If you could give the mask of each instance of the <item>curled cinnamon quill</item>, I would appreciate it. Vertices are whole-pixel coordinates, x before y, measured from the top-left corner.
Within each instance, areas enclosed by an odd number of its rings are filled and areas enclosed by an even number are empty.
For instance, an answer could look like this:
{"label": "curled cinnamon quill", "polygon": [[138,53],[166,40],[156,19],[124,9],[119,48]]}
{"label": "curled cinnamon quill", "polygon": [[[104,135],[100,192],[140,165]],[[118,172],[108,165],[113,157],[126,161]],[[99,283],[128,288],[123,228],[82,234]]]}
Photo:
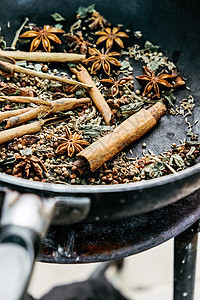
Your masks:
{"label": "curled cinnamon quill", "polygon": [[93,87],[88,91],[88,92],[95,105],[102,115],[107,125],[110,122],[112,113],[110,108],[103,96],[93,81],[90,75],[86,69],[81,65],[80,65],[76,68],[70,68],[70,71],[77,76],[77,79],[81,82],[85,84],[87,83],[88,84]]}
{"label": "curled cinnamon quill", "polygon": [[41,114],[42,115],[48,115],[52,113],[60,112],[65,111],[79,107],[82,105],[89,103],[91,101],[90,98],[82,98],[78,99],[74,98],[62,98],[57,100],[50,102],[51,106],[43,105],[30,109],[30,110],[19,115],[19,114],[8,119],[7,124],[5,128],[7,129],[36,118]]}
{"label": "curled cinnamon quill", "polygon": [[41,62],[63,62],[77,63],[82,61],[85,59],[85,55],[79,54],[70,53],[66,53],[40,52],[33,52],[13,51],[9,51],[3,50],[5,51],[0,51],[0,60],[2,56],[6,56],[12,58],[16,60],[23,60]]}
{"label": "curled cinnamon quill", "polygon": [[90,171],[94,171],[100,167],[104,163],[109,160],[115,155],[121,151],[134,141],[138,139],[146,133],[155,126],[158,121],[166,112],[165,106],[159,102],[152,106],[148,109],[142,109],[127,119],[118,126],[116,127],[114,131],[101,138],[80,152],[77,156],[82,157],[74,163],[78,167],[85,165],[81,158],[84,158],[87,162],[89,166]]}

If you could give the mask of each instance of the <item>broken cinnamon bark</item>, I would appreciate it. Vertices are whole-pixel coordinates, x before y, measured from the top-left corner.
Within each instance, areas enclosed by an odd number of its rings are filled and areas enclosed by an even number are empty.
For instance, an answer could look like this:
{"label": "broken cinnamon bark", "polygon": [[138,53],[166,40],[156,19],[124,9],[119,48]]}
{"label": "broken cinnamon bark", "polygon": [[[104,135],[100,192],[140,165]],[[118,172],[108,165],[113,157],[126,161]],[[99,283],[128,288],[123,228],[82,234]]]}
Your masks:
{"label": "broken cinnamon bark", "polygon": [[85,59],[85,55],[80,54],[68,53],[56,53],[50,52],[52,53],[44,52],[32,52],[14,51],[0,51],[0,56],[8,56],[16,60],[23,60],[39,62],[61,62],[66,63],[64,62],[77,63],[82,61]]}
{"label": "broken cinnamon bark", "polygon": [[43,125],[48,125],[56,124],[60,122],[62,122],[68,119],[68,116],[67,118],[59,117],[54,117],[48,119],[32,122],[32,123],[20,126],[16,128],[12,128],[7,130],[4,130],[0,132],[0,144],[2,144],[10,141],[14,139],[14,138],[18,138],[24,136],[24,135],[28,135],[39,132],[42,130]]}
{"label": "broken cinnamon bark", "polygon": [[12,139],[20,137],[27,134],[31,134],[39,132],[42,128],[45,122],[43,121],[38,121],[25,125],[20,126],[16,129],[17,128],[13,128],[6,130],[4,130],[0,132],[0,144],[2,144],[12,140]]}
{"label": "broken cinnamon bark", "polygon": [[[109,160],[115,155],[121,151],[130,144],[141,137],[152,128],[155,126],[158,121],[166,112],[165,106],[162,103],[158,102],[152,106],[148,109],[142,109],[138,112],[133,115],[120,124],[113,132],[101,138],[83,150],[77,155],[84,159],[88,162],[90,171],[94,171],[100,167],[104,163]],[[78,167],[85,164],[79,160],[74,163]]]}
{"label": "broken cinnamon bark", "polygon": [[51,102],[47,101],[44,100],[39,98],[33,97],[17,96],[0,96],[0,102],[5,102],[3,101],[7,100],[11,102],[20,103],[33,103],[37,105],[49,105],[47,106],[51,105]]}
{"label": "broken cinnamon bark", "polygon": [[88,92],[93,101],[95,105],[102,115],[107,125],[110,122],[112,113],[110,108],[103,96],[93,81],[90,75],[86,69],[81,65],[80,65],[75,68],[70,68],[70,70],[72,73],[76,75],[77,79],[81,82],[85,84],[87,83],[88,84],[93,87],[88,91]]}
{"label": "broken cinnamon bark", "polygon": [[25,108],[21,109],[18,109],[9,111],[1,112],[0,113],[0,122],[14,116],[17,116],[24,113],[28,112],[31,109],[29,108]]}
{"label": "broken cinnamon bark", "polygon": [[70,110],[81,106],[82,105],[89,103],[91,101],[90,98],[82,98],[78,99],[74,98],[62,98],[51,102],[51,106],[41,106],[32,109],[27,112],[14,116],[9,119],[5,128],[10,128],[16,126],[20,124],[36,118],[41,114],[46,115],[53,113]]}

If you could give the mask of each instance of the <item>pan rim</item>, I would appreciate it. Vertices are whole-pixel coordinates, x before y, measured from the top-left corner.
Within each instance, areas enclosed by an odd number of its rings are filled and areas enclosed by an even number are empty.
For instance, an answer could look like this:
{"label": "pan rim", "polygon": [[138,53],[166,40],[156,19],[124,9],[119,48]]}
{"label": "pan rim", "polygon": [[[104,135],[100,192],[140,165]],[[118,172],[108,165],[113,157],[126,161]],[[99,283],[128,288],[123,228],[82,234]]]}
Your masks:
{"label": "pan rim", "polygon": [[61,194],[65,193],[72,194],[86,194],[109,193],[124,192],[149,189],[150,188],[164,185],[179,181],[186,178],[194,175],[200,173],[200,163],[197,164],[184,170],[180,171],[175,174],[171,174],[157,178],[142,181],[138,182],[134,182],[125,184],[105,185],[68,185],[51,183],[32,181],[26,179],[20,178],[15,177],[7,174],[0,173],[0,187],[3,183],[7,186],[19,187],[33,190],[39,192],[56,193]]}

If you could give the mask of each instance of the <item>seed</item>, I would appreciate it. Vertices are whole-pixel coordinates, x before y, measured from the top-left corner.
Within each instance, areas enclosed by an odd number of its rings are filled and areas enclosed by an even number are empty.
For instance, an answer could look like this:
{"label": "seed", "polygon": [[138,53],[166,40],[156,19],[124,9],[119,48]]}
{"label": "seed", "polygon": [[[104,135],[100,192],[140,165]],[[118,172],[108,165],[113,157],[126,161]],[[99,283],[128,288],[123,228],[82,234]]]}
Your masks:
{"label": "seed", "polygon": [[18,149],[22,149],[24,147],[20,144],[18,144]]}
{"label": "seed", "polygon": [[77,175],[73,173],[73,174],[70,175],[71,180],[72,179],[74,179],[78,176]]}
{"label": "seed", "polygon": [[46,73],[47,71],[48,73],[48,66],[46,65],[44,65],[41,70]]}
{"label": "seed", "polygon": [[6,170],[6,174],[11,174],[12,173],[12,169],[10,168]]}
{"label": "seed", "polygon": [[124,183],[128,183],[129,181],[129,179],[125,178],[124,178],[122,182]]}
{"label": "seed", "polygon": [[70,173],[67,171],[66,170],[63,174],[64,177],[66,178],[70,176]]}
{"label": "seed", "polygon": [[74,167],[73,165],[71,169],[73,173],[75,171],[78,170],[76,169],[78,168],[74,165]]}
{"label": "seed", "polygon": [[116,180],[114,180],[113,179],[112,184],[118,184],[120,183]]}
{"label": "seed", "polygon": [[59,143],[57,142],[56,141],[53,145],[53,147],[54,149],[58,147]]}

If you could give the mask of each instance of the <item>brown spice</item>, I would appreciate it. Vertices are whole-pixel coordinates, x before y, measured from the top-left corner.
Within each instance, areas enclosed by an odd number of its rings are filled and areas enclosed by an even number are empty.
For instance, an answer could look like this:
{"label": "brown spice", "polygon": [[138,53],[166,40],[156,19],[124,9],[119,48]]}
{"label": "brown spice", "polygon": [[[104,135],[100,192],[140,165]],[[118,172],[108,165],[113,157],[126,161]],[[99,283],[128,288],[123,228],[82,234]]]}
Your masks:
{"label": "brown spice", "polygon": [[155,93],[152,98],[156,97],[159,98],[160,98],[160,90],[159,86],[167,88],[173,88],[173,85],[168,82],[167,80],[171,80],[177,77],[175,76],[177,75],[171,75],[166,73],[162,73],[165,71],[164,70],[162,71],[156,76],[154,71],[150,71],[148,68],[144,67],[143,66],[144,75],[140,76],[137,76],[136,79],[143,85],[145,85],[145,90],[144,88],[143,96],[148,95],[146,96],[150,95],[149,93],[153,90]]}
{"label": "brown spice", "polygon": [[120,62],[113,56],[120,56],[120,53],[116,52],[110,52],[109,54],[109,50],[108,48],[104,54],[104,49],[101,50],[101,52],[95,48],[89,48],[89,53],[91,56],[87,59],[83,61],[86,65],[93,63],[92,64],[91,74],[96,74],[101,68],[102,67],[104,71],[107,75],[110,75],[111,69],[111,68],[110,64],[116,67],[120,67],[121,66]]}
{"label": "brown spice", "polygon": [[127,119],[123,122],[112,132],[101,138],[89,146],[78,154],[78,156],[83,157],[88,161],[91,172],[97,169],[105,162],[111,159],[115,155],[121,151],[127,146],[139,138],[147,132],[156,125],[158,118],[154,112],[154,117],[151,112],[152,110],[158,114],[159,118],[166,113],[166,108],[162,103],[158,102],[152,107],[154,108],[150,110],[142,109],[138,112]]}
{"label": "brown spice", "polygon": [[[76,153],[78,153],[83,150],[83,146],[87,146],[90,143],[83,139],[81,135],[75,132],[73,135],[68,127],[66,127],[66,138],[62,138],[62,142],[63,141],[58,147],[57,146],[56,153],[60,155],[65,153],[70,157],[71,157]],[[74,169],[76,170],[77,169],[74,165]]]}
{"label": "brown spice", "polygon": [[34,38],[32,42],[31,43],[30,52],[34,51],[38,48],[42,41],[43,48],[44,46],[45,51],[50,52],[51,50],[51,46],[50,41],[52,41],[56,43],[61,44],[61,40],[55,35],[64,33],[64,31],[58,28],[47,25],[44,25],[44,28],[33,27],[33,30],[27,31],[21,35],[20,34],[20,38],[25,38],[27,39]]}
{"label": "brown spice", "polygon": [[111,117],[112,114],[109,106],[105,100],[103,96],[93,81],[87,70],[81,65],[80,65],[76,68],[70,68],[70,71],[77,76],[78,80],[84,83],[89,83],[92,87],[88,92],[94,103],[102,115],[107,125],[108,124],[110,123]]}
{"label": "brown spice", "polygon": [[30,156],[21,156],[20,154],[16,153],[15,156],[16,162],[13,169],[12,175],[16,176],[25,173],[23,174],[27,177],[25,178],[29,178],[31,174],[30,175],[30,171],[34,172],[35,174],[38,178],[38,180],[42,178],[43,176],[43,172],[47,172],[47,170],[45,166],[41,160],[34,155]]}
{"label": "brown spice", "polygon": [[128,35],[125,33],[124,32],[120,32],[118,27],[114,27],[112,30],[109,28],[105,28],[104,31],[99,31],[94,34],[96,35],[100,35],[96,43],[97,45],[105,41],[106,41],[106,47],[107,49],[111,49],[113,45],[114,41],[119,47],[124,48],[124,45],[121,39],[122,38],[128,38]]}

